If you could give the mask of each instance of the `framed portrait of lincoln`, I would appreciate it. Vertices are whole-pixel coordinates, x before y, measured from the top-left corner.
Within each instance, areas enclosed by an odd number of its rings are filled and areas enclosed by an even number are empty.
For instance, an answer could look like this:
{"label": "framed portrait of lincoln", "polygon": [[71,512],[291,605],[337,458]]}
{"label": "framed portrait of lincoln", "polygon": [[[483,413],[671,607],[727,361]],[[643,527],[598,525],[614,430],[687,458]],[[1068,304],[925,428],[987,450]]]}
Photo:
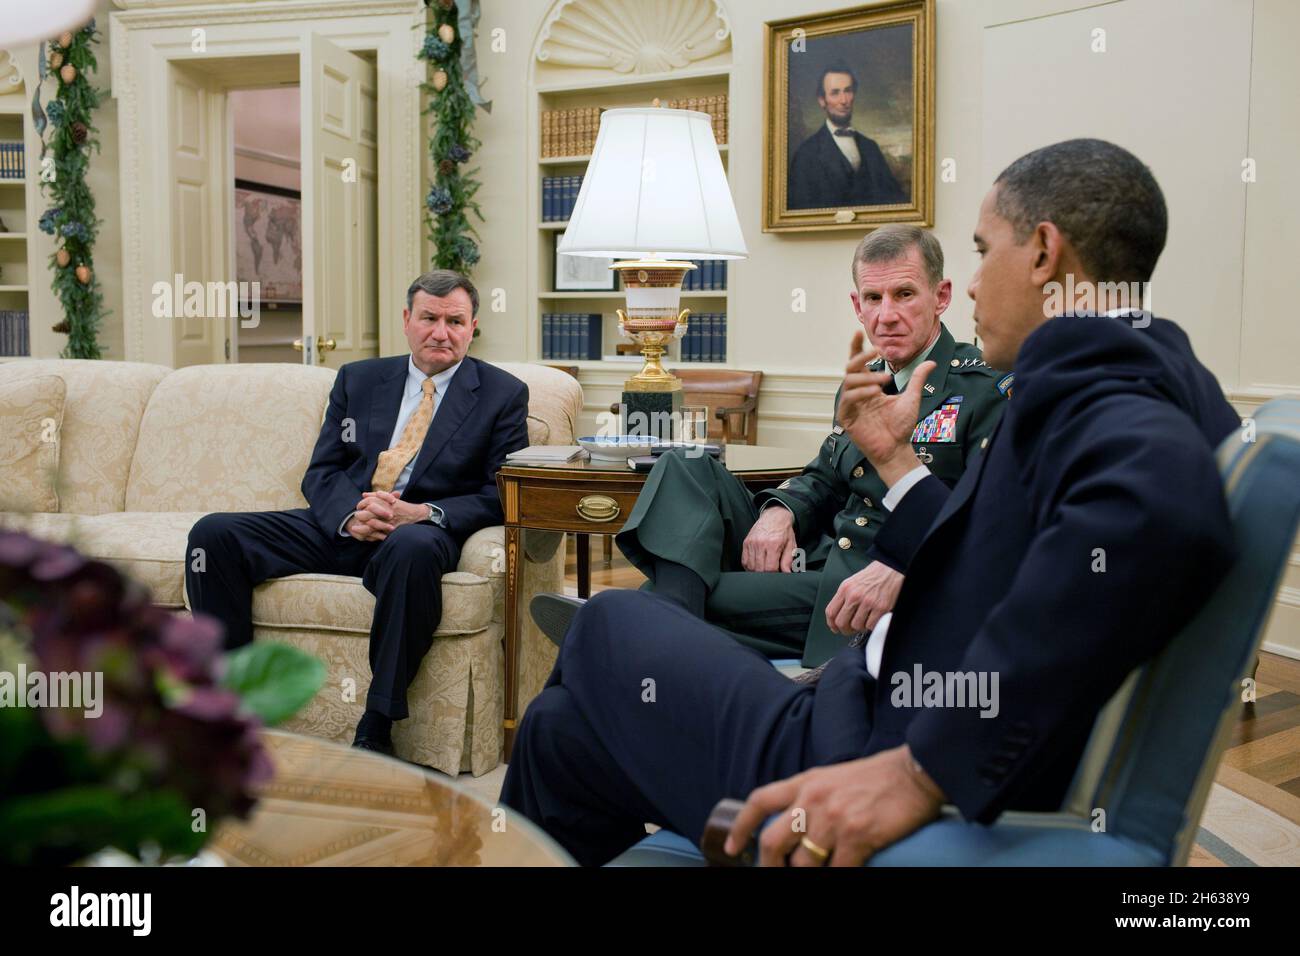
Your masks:
{"label": "framed portrait of lincoln", "polygon": [[773,232],[860,228],[892,222],[933,226],[934,128],[934,0],[892,0],[837,12],[804,16],[765,23],[764,152],[764,230]]}

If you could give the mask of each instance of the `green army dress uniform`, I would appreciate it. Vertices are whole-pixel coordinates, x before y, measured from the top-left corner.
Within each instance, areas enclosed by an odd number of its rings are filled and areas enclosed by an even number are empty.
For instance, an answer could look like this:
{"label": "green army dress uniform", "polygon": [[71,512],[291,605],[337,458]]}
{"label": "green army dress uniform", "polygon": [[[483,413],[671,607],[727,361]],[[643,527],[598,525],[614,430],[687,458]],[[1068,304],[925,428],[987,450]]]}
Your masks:
{"label": "green army dress uniform", "polygon": [[[626,558],[653,581],[656,557],[684,565],[700,576],[708,588],[706,618],[770,657],[799,657],[808,668],[826,661],[847,644],[848,639],[829,630],[824,613],[842,581],[877,559],[870,546],[888,513],[881,502],[887,488],[847,434],[836,424],[814,459],[799,476],[752,496],[740,480],[709,455],[691,459],[678,452],[662,455],[649,476],[617,541]],[[976,346],[956,342],[944,326],[926,358],[938,364],[925,384],[912,444],[918,456],[940,479],[953,486],[1001,414],[1013,378],[987,366]],[[770,502],[780,502],[792,511],[799,546],[804,550],[803,572],[748,572],[741,566],[741,547],[760,511]],[[884,370],[883,359],[872,364],[872,370]]]}

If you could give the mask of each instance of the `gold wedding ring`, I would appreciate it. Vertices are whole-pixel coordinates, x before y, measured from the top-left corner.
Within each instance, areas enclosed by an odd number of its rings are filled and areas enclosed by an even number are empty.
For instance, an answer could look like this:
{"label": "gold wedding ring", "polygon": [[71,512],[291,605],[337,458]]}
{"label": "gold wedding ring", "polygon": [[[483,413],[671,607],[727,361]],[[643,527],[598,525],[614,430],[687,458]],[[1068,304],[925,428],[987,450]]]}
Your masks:
{"label": "gold wedding ring", "polygon": [[799,841],[802,847],[815,857],[818,863],[824,865],[830,856],[830,851],[821,847],[805,836]]}

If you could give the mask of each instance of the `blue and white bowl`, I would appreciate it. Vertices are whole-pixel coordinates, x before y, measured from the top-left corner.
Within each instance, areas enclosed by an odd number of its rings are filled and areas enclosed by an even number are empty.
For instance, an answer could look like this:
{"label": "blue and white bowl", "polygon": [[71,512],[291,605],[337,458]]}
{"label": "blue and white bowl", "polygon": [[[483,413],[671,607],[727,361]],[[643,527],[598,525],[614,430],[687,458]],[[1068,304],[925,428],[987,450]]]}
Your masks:
{"label": "blue and white bowl", "polygon": [[609,461],[622,461],[629,457],[650,454],[653,448],[663,443],[660,439],[644,436],[625,436],[585,436],[577,439],[579,445],[588,451],[593,459]]}

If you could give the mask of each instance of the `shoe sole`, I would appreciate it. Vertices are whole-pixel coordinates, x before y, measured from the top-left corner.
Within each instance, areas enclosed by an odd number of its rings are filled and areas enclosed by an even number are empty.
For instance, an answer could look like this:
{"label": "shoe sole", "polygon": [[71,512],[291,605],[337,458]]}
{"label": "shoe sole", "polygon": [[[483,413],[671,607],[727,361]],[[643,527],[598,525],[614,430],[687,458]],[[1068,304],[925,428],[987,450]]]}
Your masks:
{"label": "shoe sole", "polygon": [[530,603],[530,614],[537,626],[557,647],[561,645],[574,617],[585,601],[552,594],[542,594],[534,597]]}

